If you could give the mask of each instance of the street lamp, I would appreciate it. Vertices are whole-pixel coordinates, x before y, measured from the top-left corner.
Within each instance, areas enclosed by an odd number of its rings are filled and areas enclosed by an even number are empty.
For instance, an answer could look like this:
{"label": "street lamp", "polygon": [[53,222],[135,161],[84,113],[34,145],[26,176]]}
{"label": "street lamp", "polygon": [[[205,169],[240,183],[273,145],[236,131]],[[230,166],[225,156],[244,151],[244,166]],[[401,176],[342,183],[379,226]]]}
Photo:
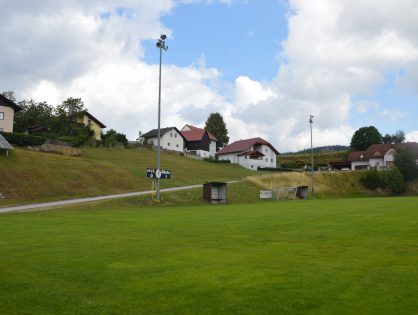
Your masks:
{"label": "street lamp", "polygon": [[314,165],[313,148],[313,143],[312,128],[314,115],[310,115],[309,121],[310,125],[311,137],[311,169],[312,187],[312,194],[314,194]]}
{"label": "street lamp", "polygon": [[[159,48],[160,52],[159,73],[159,89],[158,110],[158,121],[157,142],[157,169],[159,174],[160,168],[160,135],[160,131],[161,109],[161,78],[162,56],[162,50],[167,51],[168,47],[165,43],[166,37],[166,35],[162,34],[161,34],[156,44],[156,47]],[[161,178],[157,177],[157,193],[156,198],[159,202],[160,200],[160,179]]]}

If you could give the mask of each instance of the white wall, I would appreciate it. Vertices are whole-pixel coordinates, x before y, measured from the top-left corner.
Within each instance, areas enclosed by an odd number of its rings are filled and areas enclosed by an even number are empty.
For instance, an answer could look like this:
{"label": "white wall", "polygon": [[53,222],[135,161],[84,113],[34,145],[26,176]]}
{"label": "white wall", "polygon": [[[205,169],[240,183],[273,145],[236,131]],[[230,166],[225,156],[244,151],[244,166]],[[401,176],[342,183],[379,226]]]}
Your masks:
{"label": "white wall", "polygon": [[227,154],[218,156],[218,160],[230,160],[231,163],[238,164],[248,169],[253,170],[257,170],[258,167],[271,167],[276,168],[276,155],[274,151],[270,147],[266,145],[262,145],[250,149],[258,151],[266,155],[259,159],[251,159],[247,156],[238,156],[238,153],[232,154]]}
{"label": "white wall", "polygon": [[[173,129],[161,136],[160,141],[160,145],[162,149],[175,151],[182,152],[183,152],[184,148],[184,142],[183,137],[175,130],[177,129]],[[148,139],[148,143],[154,145],[152,146],[157,146],[157,144],[158,138],[156,137],[154,138],[150,138]]]}
{"label": "white wall", "polygon": [[4,113],[3,114],[3,118],[4,119],[0,120],[0,131],[8,132],[13,132],[14,111],[14,109],[10,107],[6,106],[1,106],[0,104],[0,112]]}
{"label": "white wall", "polygon": [[365,166],[369,167],[369,161],[353,161],[355,162],[351,162],[351,168],[352,170],[356,170],[357,165],[359,167]]}
{"label": "white wall", "polygon": [[210,156],[214,157],[216,152],[216,143],[215,141],[211,141],[210,144],[209,148],[209,152]]}

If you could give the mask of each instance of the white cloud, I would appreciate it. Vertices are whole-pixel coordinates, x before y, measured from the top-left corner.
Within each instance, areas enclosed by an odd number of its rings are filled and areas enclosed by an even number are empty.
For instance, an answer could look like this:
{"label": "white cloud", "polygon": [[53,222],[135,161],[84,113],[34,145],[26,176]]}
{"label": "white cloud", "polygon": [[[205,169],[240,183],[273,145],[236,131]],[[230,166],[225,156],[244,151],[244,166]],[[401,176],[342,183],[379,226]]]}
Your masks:
{"label": "white cloud", "polygon": [[[314,145],[348,144],[354,130],[349,124],[352,113],[379,111],[379,105],[367,100],[384,81],[387,73],[401,69],[405,71],[403,82],[418,87],[418,40],[415,33],[418,28],[418,3],[413,0],[389,0],[378,2],[371,0],[291,0],[287,40],[282,41],[281,64],[274,82],[259,82],[244,76],[237,77],[231,90],[225,91],[219,70],[205,67],[204,56],[187,67],[165,65],[163,71],[162,124],[180,126],[188,122],[202,126],[209,113],[219,111],[224,115],[232,140],[256,136],[264,137],[275,145],[282,152],[310,146],[309,115],[314,114]],[[157,111],[158,72],[157,65],[150,65],[143,61],[144,49],[142,42],[164,32],[170,36],[171,31],[161,23],[161,16],[172,11],[176,4],[194,1],[161,0],[57,1],[50,0],[26,1],[3,0],[0,5],[0,41],[5,44],[0,51],[0,85],[3,90],[15,90],[18,97],[45,100],[55,104],[70,96],[81,97],[93,114],[107,125],[126,133],[129,138],[135,138],[139,129],[145,131],[155,127]],[[381,110],[381,115],[398,120],[402,114],[399,110]],[[353,95],[365,100],[352,104]],[[239,1],[229,0],[217,0],[229,5]]]}
{"label": "white cloud", "polygon": [[397,110],[390,110],[386,109],[382,111],[381,110],[381,115],[390,120],[393,121],[393,122],[398,120],[404,116],[404,115],[401,111]]}
{"label": "white cloud", "polygon": [[418,129],[417,131],[413,131],[409,133],[406,134],[406,141],[409,142],[418,142]]}
{"label": "white cloud", "polygon": [[356,103],[356,108],[358,112],[363,113],[374,110],[378,110],[380,106],[377,102],[369,100],[362,100]]}

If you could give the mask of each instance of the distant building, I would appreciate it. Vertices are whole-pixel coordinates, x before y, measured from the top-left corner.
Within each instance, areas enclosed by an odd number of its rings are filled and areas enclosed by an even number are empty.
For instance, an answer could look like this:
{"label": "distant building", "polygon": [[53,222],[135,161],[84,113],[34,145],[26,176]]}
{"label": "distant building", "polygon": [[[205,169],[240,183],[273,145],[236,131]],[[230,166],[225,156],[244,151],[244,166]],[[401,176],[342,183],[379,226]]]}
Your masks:
{"label": "distant building", "polygon": [[93,132],[94,130],[94,139],[97,140],[101,140],[101,130],[102,128],[106,128],[107,127],[96,118],[88,112],[86,111],[85,111],[76,119],[77,123],[82,124],[89,127]]}
{"label": "distant building", "polygon": [[14,113],[19,111],[23,109],[22,108],[6,97],[1,94],[0,95],[0,131],[9,132],[13,132],[14,114]]}
{"label": "distant building", "polygon": [[195,127],[191,125],[186,125],[180,130],[186,141],[185,144],[186,151],[191,153],[202,158],[215,157],[216,149],[217,144],[218,140],[216,137],[206,130],[201,128]]}
{"label": "distant building", "polygon": [[[175,127],[169,127],[165,128],[160,128],[160,146],[162,149],[175,151],[179,152],[183,152],[185,143],[185,139],[179,130]],[[158,129],[154,129],[142,135],[146,143],[150,144],[156,147],[158,142]]]}
{"label": "distant building", "polygon": [[238,164],[250,170],[256,170],[260,167],[276,168],[276,156],[280,153],[268,142],[260,137],[236,141],[226,146],[215,154],[219,160],[229,160],[233,163]]}
{"label": "distant building", "polygon": [[365,151],[359,151],[351,152],[348,158],[348,161],[351,162],[351,169],[354,170],[372,168],[370,167],[379,168],[389,168],[394,166],[395,156],[396,152],[400,150],[408,150],[412,152],[415,156],[418,166],[418,143],[411,142],[409,143],[385,144],[376,144],[372,145]]}

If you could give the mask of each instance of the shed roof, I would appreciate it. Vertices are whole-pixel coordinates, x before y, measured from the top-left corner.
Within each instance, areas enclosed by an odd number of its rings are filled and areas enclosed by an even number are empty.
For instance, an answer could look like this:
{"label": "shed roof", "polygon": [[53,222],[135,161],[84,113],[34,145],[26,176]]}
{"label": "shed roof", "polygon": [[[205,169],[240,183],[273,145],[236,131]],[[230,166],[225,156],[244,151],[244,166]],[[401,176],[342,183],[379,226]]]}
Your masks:
{"label": "shed roof", "polygon": [[1,133],[0,136],[0,149],[3,149],[8,150],[13,149],[13,148],[10,144],[4,137]]}

